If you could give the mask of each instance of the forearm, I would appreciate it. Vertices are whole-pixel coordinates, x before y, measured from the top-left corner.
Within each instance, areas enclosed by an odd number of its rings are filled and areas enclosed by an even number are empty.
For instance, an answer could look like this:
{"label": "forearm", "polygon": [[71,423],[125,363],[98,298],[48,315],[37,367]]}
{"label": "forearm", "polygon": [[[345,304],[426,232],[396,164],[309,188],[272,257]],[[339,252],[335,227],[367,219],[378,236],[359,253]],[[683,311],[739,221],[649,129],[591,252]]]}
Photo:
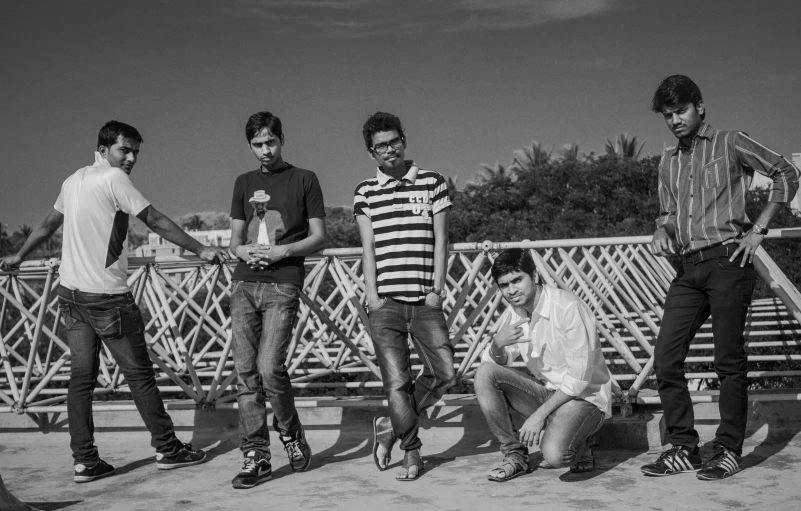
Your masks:
{"label": "forearm", "polygon": [[33,230],[16,254],[21,259],[23,259],[38,246],[49,238],[63,223],[63,215],[54,209],[53,209]]}
{"label": "forearm", "polygon": [[287,252],[287,257],[297,257],[306,256],[320,251],[324,249],[326,244],[325,235],[321,233],[312,233],[305,239],[286,245],[282,245],[282,248],[285,248]]}
{"label": "forearm", "polygon": [[202,244],[190,236],[167,217],[159,212],[150,205],[146,211],[145,223],[152,231],[176,245],[193,253],[198,254],[204,247]]}
{"label": "forearm", "polygon": [[447,272],[447,261],[449,249],[448,220],[449,211],[447,209],[438,213],[434,217],[434,261],[433,288],[441,291],[445,289],[445,283]]}
{"label": "forearm", "polygon": [[760,225],[764,227],[768,227],[771,221],[781,210],[784,206],[784,203],[774,202],[768,202],[761,212],[755,223]]}
{"label": "forearm", "polygon": [[541,407],[537,409],[534,413],[539,415],[540,419],[544,421],[549,416],[560,407],[566,403],[574,399],[574,397],[566,394],[561,390],[556,390],[545,403],[543,403]]}

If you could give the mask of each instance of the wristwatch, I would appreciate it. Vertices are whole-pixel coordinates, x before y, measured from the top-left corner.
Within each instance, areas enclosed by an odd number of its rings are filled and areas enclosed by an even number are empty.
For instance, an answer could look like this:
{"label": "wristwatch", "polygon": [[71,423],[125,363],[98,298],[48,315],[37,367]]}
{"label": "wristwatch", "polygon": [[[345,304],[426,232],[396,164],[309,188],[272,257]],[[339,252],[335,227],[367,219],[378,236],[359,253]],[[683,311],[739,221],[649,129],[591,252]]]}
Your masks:
{"label": "wristwatch", "polygon": [[769,229],[757,223],[753,225],[752,229],[754,233],[761,235],[767,235],[769,231]]}

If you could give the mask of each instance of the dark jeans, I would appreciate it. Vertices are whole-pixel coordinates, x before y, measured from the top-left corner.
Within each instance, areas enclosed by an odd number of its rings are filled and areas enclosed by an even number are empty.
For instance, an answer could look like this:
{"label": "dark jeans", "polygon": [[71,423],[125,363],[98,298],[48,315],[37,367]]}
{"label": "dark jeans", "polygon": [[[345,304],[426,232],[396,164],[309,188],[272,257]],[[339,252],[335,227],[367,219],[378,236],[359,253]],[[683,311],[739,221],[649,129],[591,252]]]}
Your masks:
{"label": "dark jeans", "polygon": [[238,392],[237,397],[240,421],[240,447],[244,454],[254,449],[270,459],[269,447],[270,443],[267,421],[266,398],[270,401],[273,412],[273,427],[283,436],[293,436],[301,426],[295,406],[293,393],[285,362],[299,306],[299,286],[288,283],[271,283],[236,281],[230,302],[232,325],[232,345],[235,367],[238,373]]}
{"label": "dark jeans", "polygon": [[99,372],[99,356],[102,340],[108,348],[119,367],[129,387],[137,409],[152,437],[151,444],[159,453],[170,455],[177,451],[182,445],[175,436],[173,423],[165,408],[156,383],[154,371],[145,340],[143,320],[139,309],[130,293],[116,295],[96,294],[70,290],[62,286],[59,289],[59,306],[66,325],[71,358],[71,371],[68,390],[68,420],[74,463],[92,465],[99,457],[97,448],[94,444],[94,426],[92,412],[92,395]]}
{"label": "dark jeans", "polygon": [[[369,310],[369,326],[389,404],[390,417],[395,435],[400,439],[400,447],[404,450],[415,449],[423,445],[418,436],[418,419],[421,412],[438,401],[454,380],[453,349],[449,337],[442,308],[429,306],[425,304],[408,304],[384,297],[380,307]],[[422,373],[415,379],[412,374],[412,367],[408,340],[410,336],[423,368]]]}
{"label": "dark jeans", "polygon": [[694,426],[693,408],[685,376],[685,359],[696,332],[711,314],[714,343],[714,367],[720,382],[720,399],[719,403],[720,425],[716,433],[715,445],[722,445],[739,455],[742,450],[747,418],[747,357],[743,332],[757,274],[750,263],[740,268],[741,258],[729,263],[728,257],[719,257],[696,263],[686,261],[673,281],[667,294],[661,326],[656,345],[654,366],[669,442],[673,445],[694,448],[700,440]]}
{"label": "dark jeans", "polygon": [[[504,456],[514,457],[524,464],[528,464],[528,447],[519,441],[519,434],[514,425],[511,410],[516,411],[526,420],[554,393],[529,375],[492,362],[484,362],[478,368],[474,382],[478,402],[492,432],[501,443],[501,450]],[[588,438],[601,428],[605,420],[605,414],[597,406],[582,399],[573,399],[559,407],[547,417],[540,447],[544,460],[554,467],[559,468],[575,464],[585,451]]]}

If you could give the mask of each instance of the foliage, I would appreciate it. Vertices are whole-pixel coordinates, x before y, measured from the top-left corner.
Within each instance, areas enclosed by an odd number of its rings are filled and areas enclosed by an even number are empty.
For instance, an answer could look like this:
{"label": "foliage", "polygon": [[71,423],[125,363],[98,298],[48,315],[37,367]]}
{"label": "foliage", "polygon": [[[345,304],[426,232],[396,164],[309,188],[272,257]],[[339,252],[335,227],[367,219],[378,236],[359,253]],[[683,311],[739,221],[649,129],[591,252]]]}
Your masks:
{"label": "foliage", "polygon": [[188,213],[177,218],[176,223],[187,230],[209,230],[226,229],[230,228],[230,218],[228,213],[211,211],[203,211],[205,212]]}
{"label": "foliage", "polygon": [[629,138],[628,133],[618,134],[618,136],[613,143],[610,139],[607,139],[605,146],[605,153],[610,156],[616,155],[622,157],[633,158],[638,159],[644,146],[644,142],[639,142],[636,136]]}

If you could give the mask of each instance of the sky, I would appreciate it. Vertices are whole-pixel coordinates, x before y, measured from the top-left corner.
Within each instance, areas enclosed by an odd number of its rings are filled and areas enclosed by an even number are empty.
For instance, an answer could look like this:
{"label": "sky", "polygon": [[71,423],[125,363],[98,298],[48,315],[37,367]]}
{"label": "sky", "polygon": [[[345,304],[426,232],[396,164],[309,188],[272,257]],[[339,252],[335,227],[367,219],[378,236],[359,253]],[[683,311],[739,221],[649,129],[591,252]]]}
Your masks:
{"label": "sky", "polygon": [[464,185],[482,171],[482,164],[510,163],[514,151],[536,140],[557,151],[566,144],[578,143],[581,153],[602,152],[605,141],[625,132],[645,141],[644,153],[657,153],[673,139],[660,116],[650,112],[650,99],[661,77],[680,73],[692,77],[703,91],[708,122],[717,128],[742,130],[788,158],[801,151],[801,67],[799,63],[801,2],[733,0],[689,1],[619,0],[152,0],[54,1],[30,0],[5,4],[0,27],[0,220],[13,232],[21,223],[36,224],[52,208],[63,180],[80,167],[92,164],[98,128],[112,118],[137,126],[145,140],[131,179],[156,208],[173,217],[200,211],[229,211],[235,177],[258,166],[245,141],[244,126],[251,113],[267,109],[282,118],[286,141],[283,152],[286,162],[316,171],[328,206],[351,205],[355,184],[376,173],[361,136],[361,125],[375,111],[388,111],[400,116],[407,134],[407,157]]}

